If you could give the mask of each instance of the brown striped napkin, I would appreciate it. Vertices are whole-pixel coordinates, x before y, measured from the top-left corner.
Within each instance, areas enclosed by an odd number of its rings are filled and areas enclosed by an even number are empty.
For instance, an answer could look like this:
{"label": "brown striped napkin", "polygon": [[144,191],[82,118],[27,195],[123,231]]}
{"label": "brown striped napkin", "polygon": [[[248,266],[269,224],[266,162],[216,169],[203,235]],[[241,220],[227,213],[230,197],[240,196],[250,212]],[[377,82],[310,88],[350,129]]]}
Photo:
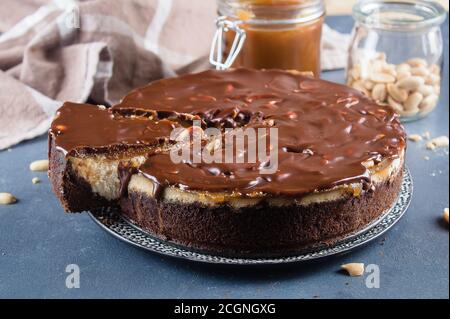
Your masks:
{"label": "brown striped napkin", "polygon": [[[99,104],[115,104],[130,90],[160,78],[195,71],[208,67],[207,58],[214,30],[214,20],[216,16],[216,2],[212,0],[86,0],[82,1],[68,0],[2,0],[0,6],[0,54],[0,150],[22,141],[45,133],[57,108],[65,101],[81,102],[90,101]],[[338,50],[325,53],[325,57],[338,57],[335,61],[328,60],[323,67],[327,69],[341,67],[346,63],[336,52],[343,52],[334,44],[340,41],[327,41],[324,50]],[[324,40],[328,33],[325,28]]]}
{"label": "brown striped napkin", "polygon": [[0,7],[0,40],[0,149],[6,148],[25,139],[29,139],[46,132],[52,117],[62,101],[83,102],[89,100],[99,104],[114,104],[130,90],[153,80],[198,68],[208,52],[214,30],[214,21],[216,14],[214,1],[196,0],[104,0],[79,1],[57,0],[52,1],[34,0],[2,0]]}

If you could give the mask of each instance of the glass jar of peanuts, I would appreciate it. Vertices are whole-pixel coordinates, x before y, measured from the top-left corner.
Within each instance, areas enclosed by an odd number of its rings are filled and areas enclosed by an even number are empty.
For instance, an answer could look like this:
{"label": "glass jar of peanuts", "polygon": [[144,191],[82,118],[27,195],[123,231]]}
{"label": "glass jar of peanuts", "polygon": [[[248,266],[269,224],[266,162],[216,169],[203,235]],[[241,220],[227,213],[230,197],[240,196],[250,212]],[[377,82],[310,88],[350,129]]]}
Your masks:
{"label": "glass jar of peanuts", "polygon": [[347,72],[347,84],[371,97],[379,103],[390,104],[400,115],[402,120],[407,121],[418,119],[427,115],[437,106],[440,93],[442,69],[443,41],[440,26],[445,19],[446,15],[445,9],[437,3],[429,1],[419,0],[361,0],[353,7],[353,16],[355,20]]}

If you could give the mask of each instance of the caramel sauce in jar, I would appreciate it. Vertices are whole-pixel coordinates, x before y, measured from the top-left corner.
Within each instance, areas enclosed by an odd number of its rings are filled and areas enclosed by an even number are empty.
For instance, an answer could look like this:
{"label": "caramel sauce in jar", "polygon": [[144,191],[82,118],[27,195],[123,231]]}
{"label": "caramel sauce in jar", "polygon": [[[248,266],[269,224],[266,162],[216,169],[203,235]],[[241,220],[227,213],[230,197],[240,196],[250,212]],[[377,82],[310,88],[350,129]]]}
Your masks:
{"label": "caramel sauce in jar", "polygon": [[[231,19],[239,22],[239,27],[246,32],[246,38],[242,49],[234,62],[233,67],[243,67],[259,69],[280,69],[295,70],[303,72],[313,72],[317,78],[320,74],[320,56],[322,28],[324,17],[324,10],[323,1],[319,0],[219,0],[219,14],[226,16]],[[225,54],[228,53],[235,36],[233,32],[226,32],[225,37]]]}

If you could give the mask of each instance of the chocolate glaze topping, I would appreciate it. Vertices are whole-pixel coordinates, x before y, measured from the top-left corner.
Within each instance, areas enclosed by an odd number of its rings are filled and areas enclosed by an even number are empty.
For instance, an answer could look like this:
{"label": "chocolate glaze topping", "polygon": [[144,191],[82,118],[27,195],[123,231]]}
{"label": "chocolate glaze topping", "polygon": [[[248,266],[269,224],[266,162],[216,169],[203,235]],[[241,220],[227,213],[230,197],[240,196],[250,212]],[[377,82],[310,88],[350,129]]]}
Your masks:
{"label": "chocolate glaze topping", "polygon": [[157,145],[167,139],[173,128],[181,126],[176,122],[165,119],[159,119],[156,114],[152,113],[137,117],[131,112],[121,112],[93,105],[66,102],[58,111],[50,129],[50,133],[54,136],[57,147],[64,152],[70,154],[74,152],[85,153],[96,152],[100,151],[104,152],[111,153],[111,148],[118,149],[129,147],[133,148]]}
{"label": "chocolate glaze topping", "polygon": [[[139,168],[139,172],[156,183],[160,189],[170,185],[189,190],[235,193],[250,196],[260,193],[272,195],[296,196],[353,182],[370,182],[368,169],[362,164],[369,160],[378,161],[397,157],[405,147],[405,134],[396,114],[389,106],[380,106],[356,91],[345,86],[284,71],[276,70],[261,71],[244,69],[236,69],[229,71],[210,71],[154,82],[147,86],[133,91],[110,110],[100,110],[94,106],[65,104],[53,124],[51,129],[57,137],[57,145],[67,151],[81,147],[100,148],[112,145],[154,144],[163,137],[169,136],[169,129],[181,125],[180,117],[188,118],[192,115],[202,120],[203,127],[260,127],[273,127],[278,129],[278,170],[273,174],[260,174],[259,168],[267,163],[225,164],[195,164],[190,161],[178,164],[173,163],[168,152],[156,152],[149,154],[145,163]],[[153,113],[157,114],[158,121],[140,117]],[[139,115],[132,119],[129,114]],[[163,116],[165,125],[160,123]]]}

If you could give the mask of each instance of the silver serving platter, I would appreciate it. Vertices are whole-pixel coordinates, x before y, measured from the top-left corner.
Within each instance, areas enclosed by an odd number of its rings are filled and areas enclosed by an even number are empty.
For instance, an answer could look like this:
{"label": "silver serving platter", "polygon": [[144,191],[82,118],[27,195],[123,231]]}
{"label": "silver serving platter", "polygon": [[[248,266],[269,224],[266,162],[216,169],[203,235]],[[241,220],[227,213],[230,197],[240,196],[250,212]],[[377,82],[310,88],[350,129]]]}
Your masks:
{"label": "silver serving platter", "polygon": [[373,222],[364,229],[355,234],[346,237],[331,245],[326,246],[324,245],[302,251],[297,254],[284,257],[268,258],[261,257],[257,258],[237,258],[227,257],[209,253],[201,252],[169,242],[159,239],[144,231],[122,217],[117,212],[111,211],[105,211],[89,213],[92,219],[103,229],[115,237],[125,242],[149,251],[169,256],[200,262],[218,264],[248,265],[265,264],[278,264],[313,260],[347,252],[360,246],[368,243],[384,233],[397,223],[406,211],[411,201],[413,190],[413,182],[409,170],[405,167],[403,180],[398,198],[395,204],[377,220]]}

